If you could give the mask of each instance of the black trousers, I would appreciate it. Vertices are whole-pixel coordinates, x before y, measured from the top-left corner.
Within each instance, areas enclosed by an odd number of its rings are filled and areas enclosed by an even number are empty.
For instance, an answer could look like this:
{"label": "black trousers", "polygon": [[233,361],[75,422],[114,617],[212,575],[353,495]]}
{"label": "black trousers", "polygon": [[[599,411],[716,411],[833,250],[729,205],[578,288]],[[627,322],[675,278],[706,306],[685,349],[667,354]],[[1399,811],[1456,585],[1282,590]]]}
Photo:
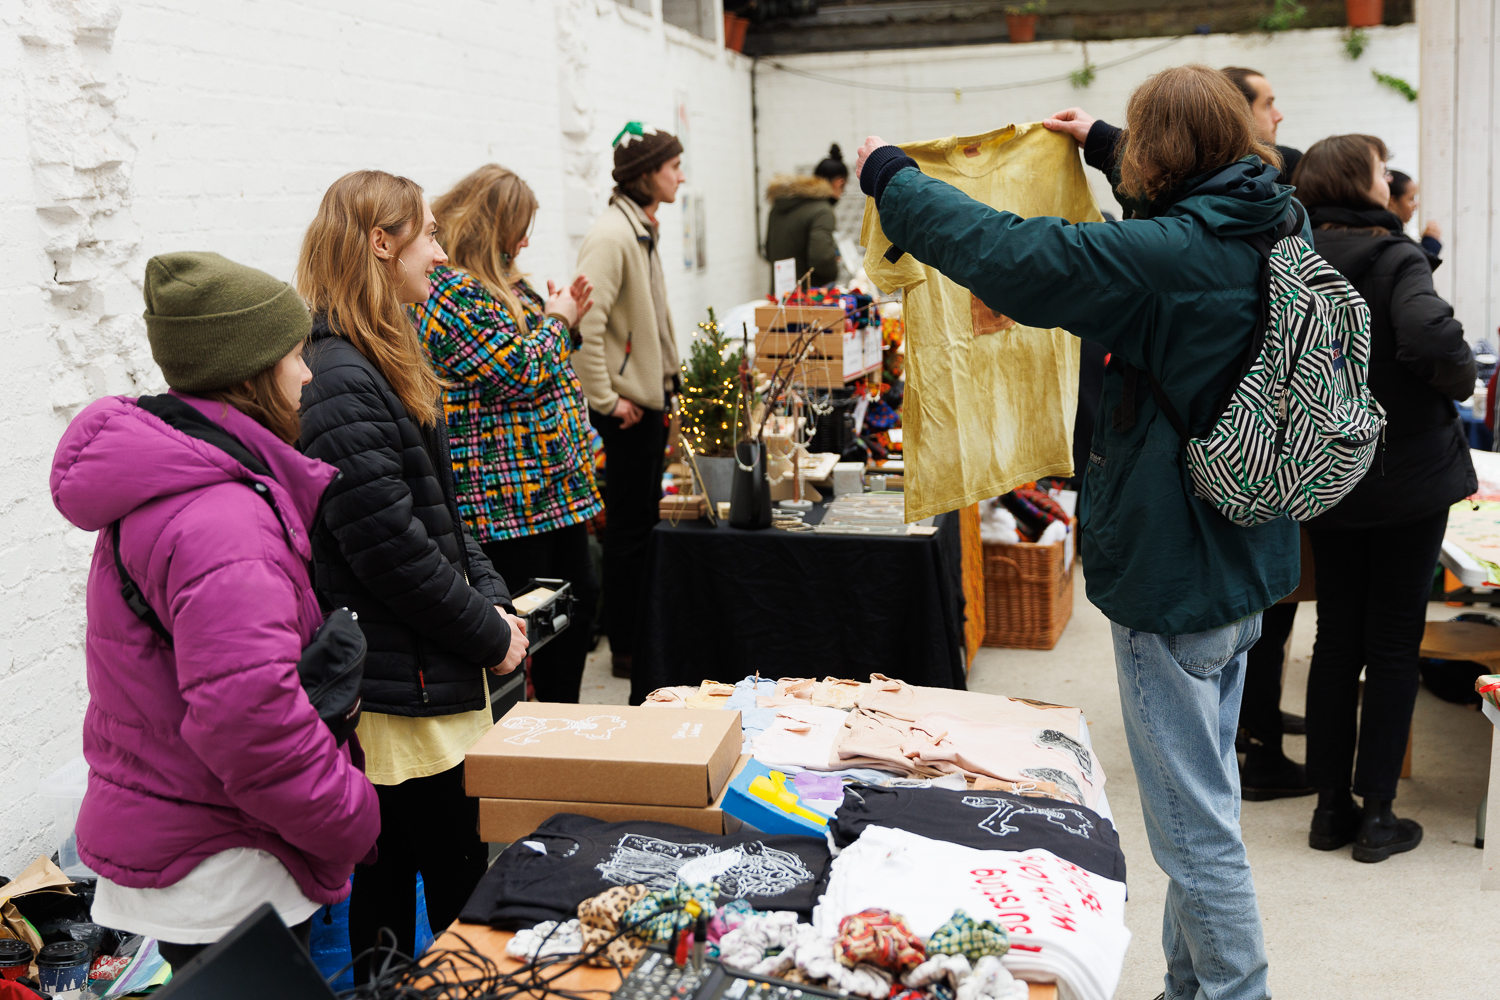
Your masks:
{"label": "black trousers", "polygon": [[[208,948],[211,944],[177,944],[158,940],[158,950],[161,955],[172,967],[174,976],[180,974],[185,966],[200,953]],[[310,951],[311,918],[289,928],[289,930],[305,951]]]}
{"label": "black trousers", "polygon": [[[1321,577],[1331,582],[1319,590],[1317,635],[1310,669],[1307,697],[1307,774],[1310,785],[1321,790],[1350,789],[1359,796],[1394,800],[1419,684],[1419,649],[1425,626],[1425,610],[1447,521],[1447,509],[1419,521],[1365,530],[1308,532]],[[1366,677],[1361,708],[1359,676],[1363,667]]]}
{"label": "black trousers", "polygon": [[[437,935],[456,919],[487,867],[488,853],[478,834],[478,800],[465,795],[462,764],[436,775],[376,787],[380,807],[381,829],[377,842],[378,856],[374,865],[356,865],[349,911],[351,953],[357,958],[360,953],[377,945],[380,928],[393,930],[399,951],[410,956],[415,946],[415,886],[417,873],[422,875],[429,923]],[[369,981],[369,960],[356,963],[354,970],[356,984]]]}
{"label": "black trousers", "polygon": [[604,556],[603,571],[604,626],[613,654],[634,655],[635,624],[638,620],[647,547],[651,531],[658,522],[666,433],[662,411],[646,409],[641,420],[629,429],[622,429],[619,419],[590,410],[590,420],[603,439],[606,456],[606,525],[602,543]]}
{"label": "black trousers", "polygon": [[1292,631],[1297,609],[1297,603],[1273,605],[1262,612],[1262,636],[1248,652],[1240,720],[1240,725],[1254,741],[1279,751],[1282,747],[1283,729],[1280,706],[1282,691],[1282,673],[1286,640]]}
{"label": "black trousers", "polygon": [[575,598],[571,622],[566,630],[547,644],[531,659],[531,678],[538,701],[575,703],[579,700],[581,680],[592,636],[594,609],[597,602],[597,585],[589,552],[587,524],[580,523],[536,534],[483,543],[481,547],[501,575],[514,590],[532,578],[554,578],[569,581]]}

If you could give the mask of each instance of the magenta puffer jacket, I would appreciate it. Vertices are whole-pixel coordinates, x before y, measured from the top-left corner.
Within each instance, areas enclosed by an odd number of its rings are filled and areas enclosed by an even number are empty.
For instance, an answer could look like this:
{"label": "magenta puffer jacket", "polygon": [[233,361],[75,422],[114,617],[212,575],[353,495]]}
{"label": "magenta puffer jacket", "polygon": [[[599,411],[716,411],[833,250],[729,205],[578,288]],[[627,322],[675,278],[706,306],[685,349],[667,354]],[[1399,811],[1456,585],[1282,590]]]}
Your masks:
{"label": "magenta puffer jacket", "polygon": [[[90,696],[82,742],[91,773],[76,828],[80,857],[94,870],[121,886],[156,889],[174,884],[207,857],[236,846],[265,850],[281,860],[309,900],[328,904],[345,898],[352,866],[370,853],[380,828],[376,791],[317,715],[299,683],[296,661],[323,618],[307,573],[308,531],[324,489],[338,473],[331,465],[303,456],[232,406],[177,394],[244,444],[272,473],[257,476],[221,449],[176,430],[125,396],[95,401],[71,422],[56,450],[50,482],[54,503],[70,522],[97,535],[87,589],[86,663]],[[176,642],[171,648],[126,606],[107,528],[119,518],[123,564]],[[266,484],[276,511],[248,484]]]}

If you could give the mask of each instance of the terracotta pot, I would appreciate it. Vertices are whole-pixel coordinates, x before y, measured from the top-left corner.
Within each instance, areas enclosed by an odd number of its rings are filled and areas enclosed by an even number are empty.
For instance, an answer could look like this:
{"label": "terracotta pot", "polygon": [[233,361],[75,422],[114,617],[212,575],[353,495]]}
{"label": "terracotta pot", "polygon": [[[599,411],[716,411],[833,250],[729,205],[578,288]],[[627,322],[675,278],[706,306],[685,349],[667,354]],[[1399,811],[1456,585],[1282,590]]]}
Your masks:
{"label": "terracotta pot", "polygon": [[1037,18],[1036,14],[1013,15],[1007,14],[1006,18],[1009,34],[1009,41],[1013,43],[1027,43],[1035,41],[1035,33]]}
{"label": "terracotta pot", "polygon": [[736,52],[742,52],[747,30],[750,23],[749,19],[742,16],[726,12],[723,16],[724,22],[725,47]]}
{"label": "terracotta pot", "polygon": [[1351,27],[1364,27],[1377,26],[1383,24],[1383,12],[1384,0],[1345,0],[1347,24]]}

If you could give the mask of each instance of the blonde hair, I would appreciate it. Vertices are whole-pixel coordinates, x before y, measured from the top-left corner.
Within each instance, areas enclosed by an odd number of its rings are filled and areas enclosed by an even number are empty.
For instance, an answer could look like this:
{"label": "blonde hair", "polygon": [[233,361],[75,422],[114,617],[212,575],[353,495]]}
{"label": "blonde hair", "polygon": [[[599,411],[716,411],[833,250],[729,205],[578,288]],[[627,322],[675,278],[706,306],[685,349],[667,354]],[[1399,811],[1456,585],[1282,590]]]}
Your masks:
{"label": "blonde hair", "polygon": [[527,329],[521,303],[512,287],[523,278],[514,265],[517,247],[528,231],[538,206],[534,193],[524,181],[511,170],[496,164],[484,164],[456,183],[452,189],[433,201],[432,208],[451,266],[475,277],[509,312],[521,331]]}
{"label": "blonde hair", "polygon": [[1252,153],[1268,164],[1279,167],[1282,161],[1276,149],[1258,138],[1250,108],[1235,84],[1224,73],[1202,65],[1187,65],[1168,69],[1151,76],[1134,91],[1127,104],[1124,143],[1120,158],[1120,189],[1132,197],[1154,200],[1171,192],[1188,179],[1236,161]]}
{"label": "blonde hair", "polygon": [[416,182],[381,171],[365,170],[348,173],[330,185],[305,235],[296,270],[295,285],[314,313],[326,316],[330,329],[353,344],[382,374],[411,417],[424,426],[434,426],[441,415],[440,395],[444,386],[431,367],[417,333],[397,297],[398,281],[373,251],[369,236],[377,226],[401,241],[396,257],[419,236],[423,219],[423,192]]}

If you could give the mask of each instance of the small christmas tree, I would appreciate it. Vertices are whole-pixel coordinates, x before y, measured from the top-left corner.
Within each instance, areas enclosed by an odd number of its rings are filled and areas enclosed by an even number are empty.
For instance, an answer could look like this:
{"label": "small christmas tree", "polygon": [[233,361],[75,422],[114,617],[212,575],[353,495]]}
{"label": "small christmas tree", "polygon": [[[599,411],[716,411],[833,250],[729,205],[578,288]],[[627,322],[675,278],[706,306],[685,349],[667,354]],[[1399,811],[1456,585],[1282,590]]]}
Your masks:
{"label": "small christmas tree", "polygon": [[740,423],[745,415],[739,396],[739,376],[744,350],[734,345],[718,324],[714,311],[710,306],[707,321],[697,324],[701,333],[695,336],[688,362],[683,368],[683,390],[681,414],[681,430],[694,452],[702,456],[730,456],[739,437]]}

